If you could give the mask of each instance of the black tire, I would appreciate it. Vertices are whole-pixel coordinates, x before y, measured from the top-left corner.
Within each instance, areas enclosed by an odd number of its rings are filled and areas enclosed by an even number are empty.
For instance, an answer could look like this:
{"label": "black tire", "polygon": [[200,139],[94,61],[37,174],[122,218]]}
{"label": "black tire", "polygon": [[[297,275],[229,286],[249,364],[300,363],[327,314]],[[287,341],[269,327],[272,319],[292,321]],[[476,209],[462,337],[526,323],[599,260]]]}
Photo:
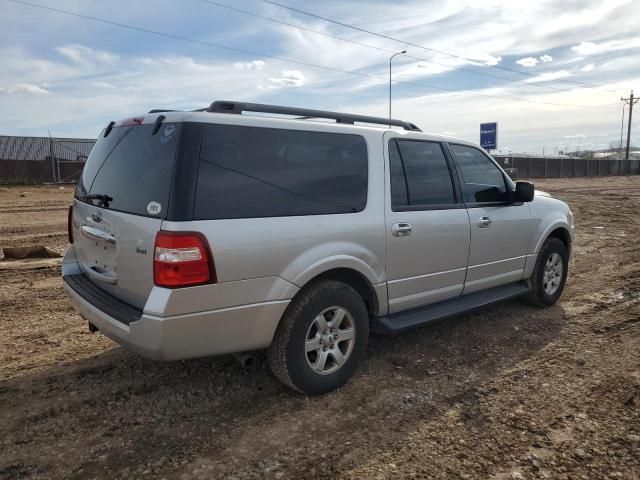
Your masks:
{"label": "black tire", "polygon": [[[304,289],[291,303],[282,318],[267,353],[267,357],[272,371],[277,378],[292,389],[307,395],[320,395],[336,389],[344,385],[354,373],[362,359],[367,344],[369,331],[369,319],[367,309],[360,295],[350,286],[340,282],[331,280],[321,280]],[[355,330],[354,340],[351,345],[350,354],[346,356],[346,361],[334,373],[317,374],[308,363],[305,343],[312,324],[321,312],[332,307],[339,307],[349,313]]]}
{"label": "black tire", "polygon": [[[568,252],[564,243],[557,238],[552,237],[546,240],[541,249],[538,255],[531,279],[531,290],[525,299],[529,304],[540,307],[547,307],[555,304],[561,296],[566,282],[568,271]],[[545,291],[544,284],[545,265],[554,254],[558,254],[561,258],[563,267],[560,282],[557,289],[553,294],[549,294]]]}

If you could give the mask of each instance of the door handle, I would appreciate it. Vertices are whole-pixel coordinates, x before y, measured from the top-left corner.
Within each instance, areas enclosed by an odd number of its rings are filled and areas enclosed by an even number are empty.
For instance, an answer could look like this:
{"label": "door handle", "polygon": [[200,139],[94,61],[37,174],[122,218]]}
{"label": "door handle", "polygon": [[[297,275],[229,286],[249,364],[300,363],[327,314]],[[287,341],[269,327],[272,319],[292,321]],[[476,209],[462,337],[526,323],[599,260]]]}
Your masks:
{"label": "door handle", "polygon": [[84,236],[93,240],[101,240],[111,245],[116,245],[116,240],[114,236],[108,233],[88,225],[83,225],[81,228],[81,232]]}
{"label": "door handle", "polygon": [[391,234],[396,237],[401,237],[408,236],[411,234],[412,230],[412,226],[408,223],[396,223],[392,225]]}
{"label": "door handle", "polygon": [[483,216],[479,218],[478,222],[478,226],[481,228],[485,228],[489,227],[492,221],[490,217],[486,216]]}

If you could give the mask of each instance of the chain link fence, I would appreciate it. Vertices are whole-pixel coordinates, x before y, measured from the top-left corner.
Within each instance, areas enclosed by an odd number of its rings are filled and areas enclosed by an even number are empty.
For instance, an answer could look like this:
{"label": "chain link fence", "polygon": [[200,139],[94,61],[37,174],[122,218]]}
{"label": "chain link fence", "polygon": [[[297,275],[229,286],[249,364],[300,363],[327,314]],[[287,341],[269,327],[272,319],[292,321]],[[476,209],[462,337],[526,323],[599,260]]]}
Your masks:
{"label": "chain link fence", "polygon": [[0,182],[5,184],[12,183],[35,184],[46,183],[75,183],[81,174],[84,164],[95,142],[93,139],[46,137],[0,136]]}

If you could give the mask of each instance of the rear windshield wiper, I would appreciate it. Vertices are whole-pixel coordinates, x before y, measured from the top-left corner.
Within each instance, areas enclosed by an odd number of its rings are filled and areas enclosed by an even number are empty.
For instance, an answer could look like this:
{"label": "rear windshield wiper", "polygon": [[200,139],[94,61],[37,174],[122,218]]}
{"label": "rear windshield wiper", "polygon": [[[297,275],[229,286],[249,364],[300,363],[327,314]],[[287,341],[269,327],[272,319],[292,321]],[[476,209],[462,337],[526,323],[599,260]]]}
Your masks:
{"label": "rear windshield wiper", "polygon": [[78,196],[79,200],[84,201],[99,200],[98,206],[105,207],[103,208],[108,208],[109,202],[113,201],[113,198],[107,195],[101,194],[86,194]]}

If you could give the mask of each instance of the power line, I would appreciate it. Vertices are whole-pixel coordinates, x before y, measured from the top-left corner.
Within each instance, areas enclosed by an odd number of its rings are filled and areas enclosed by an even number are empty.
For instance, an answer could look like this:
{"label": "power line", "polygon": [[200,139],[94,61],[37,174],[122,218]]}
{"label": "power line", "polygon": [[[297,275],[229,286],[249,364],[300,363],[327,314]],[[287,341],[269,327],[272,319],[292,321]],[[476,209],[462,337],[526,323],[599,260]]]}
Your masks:
{"label": "power line", "polygon": [[[211,0],[199,0],[200,2],[257,18],[284,25],[293,28],[334,39],[383,52],[391,54],[397,51],[386,48],[373,45],[324,32],[263,15],[215,1]],[[466,68],[451,65],[433,60],[406,54],[407,58],[442,66],[456,70],[464,71],[473,74],[507,81],[517,83],[521,83],[522,81],[492,74],[473,70]],[[565,88],[558,88],[548,85],[533,83],[528,83],[529,86],[562,92],[569,91]]]}
{"label": "power line", "polygon": [[[382,38],[436,53],[463,60],[476,64],[502,70],[527,76],[534,77],[532,73],[498,65],[489,65],[477,60],[459,55],[403,40],[342,22],[309,12],[284,4],[271,0],[258,0],[265,3],[292,11],[304,15],[338,25],[347,28],[355,30]],[[553,81],[578,85],[590,88],[602,88],[602,86],[593,84],[568,80],[557,79]],[[612,89],[608,91],[614,92]]]}
{"label": "power line", "polygon": [[[78,13],[21,0],[8,0],[8,1],[65,15],[140,32],[187,42],[226,50],[249,55],[292,63],[299,65],[363,77],[387,81],[384,77],[376,75],[311,63],[287,58],[223,45],[194,39],[178,35],[126,24],[88,15]],[[466,94],[500,99],[510,101],[578,108],[610,109],[611,107],[588,105],[565,104],[499,96],[472,91],[468,91]],[[413,85],[436,90],[460,93],[458,90],[421,83],[395,80],[399,84]]]}
{"label": "power line", "polygon": [[211,42],[203,41],[178,35],[145,28],[117,22],[93,16],[78,13],[21,0],[8,0],[8,1],[61,14],[72,16],[83,19],[119,27],[131,30],[155,35],[182,41],[203,45],[235,52],[250,55],[293,63],[300,65],[324,69],[341,73],[345,73],[367,77],[372,76],[360,72],[344,70],[332,67],[305,62],[248,50],[231,47]]}

